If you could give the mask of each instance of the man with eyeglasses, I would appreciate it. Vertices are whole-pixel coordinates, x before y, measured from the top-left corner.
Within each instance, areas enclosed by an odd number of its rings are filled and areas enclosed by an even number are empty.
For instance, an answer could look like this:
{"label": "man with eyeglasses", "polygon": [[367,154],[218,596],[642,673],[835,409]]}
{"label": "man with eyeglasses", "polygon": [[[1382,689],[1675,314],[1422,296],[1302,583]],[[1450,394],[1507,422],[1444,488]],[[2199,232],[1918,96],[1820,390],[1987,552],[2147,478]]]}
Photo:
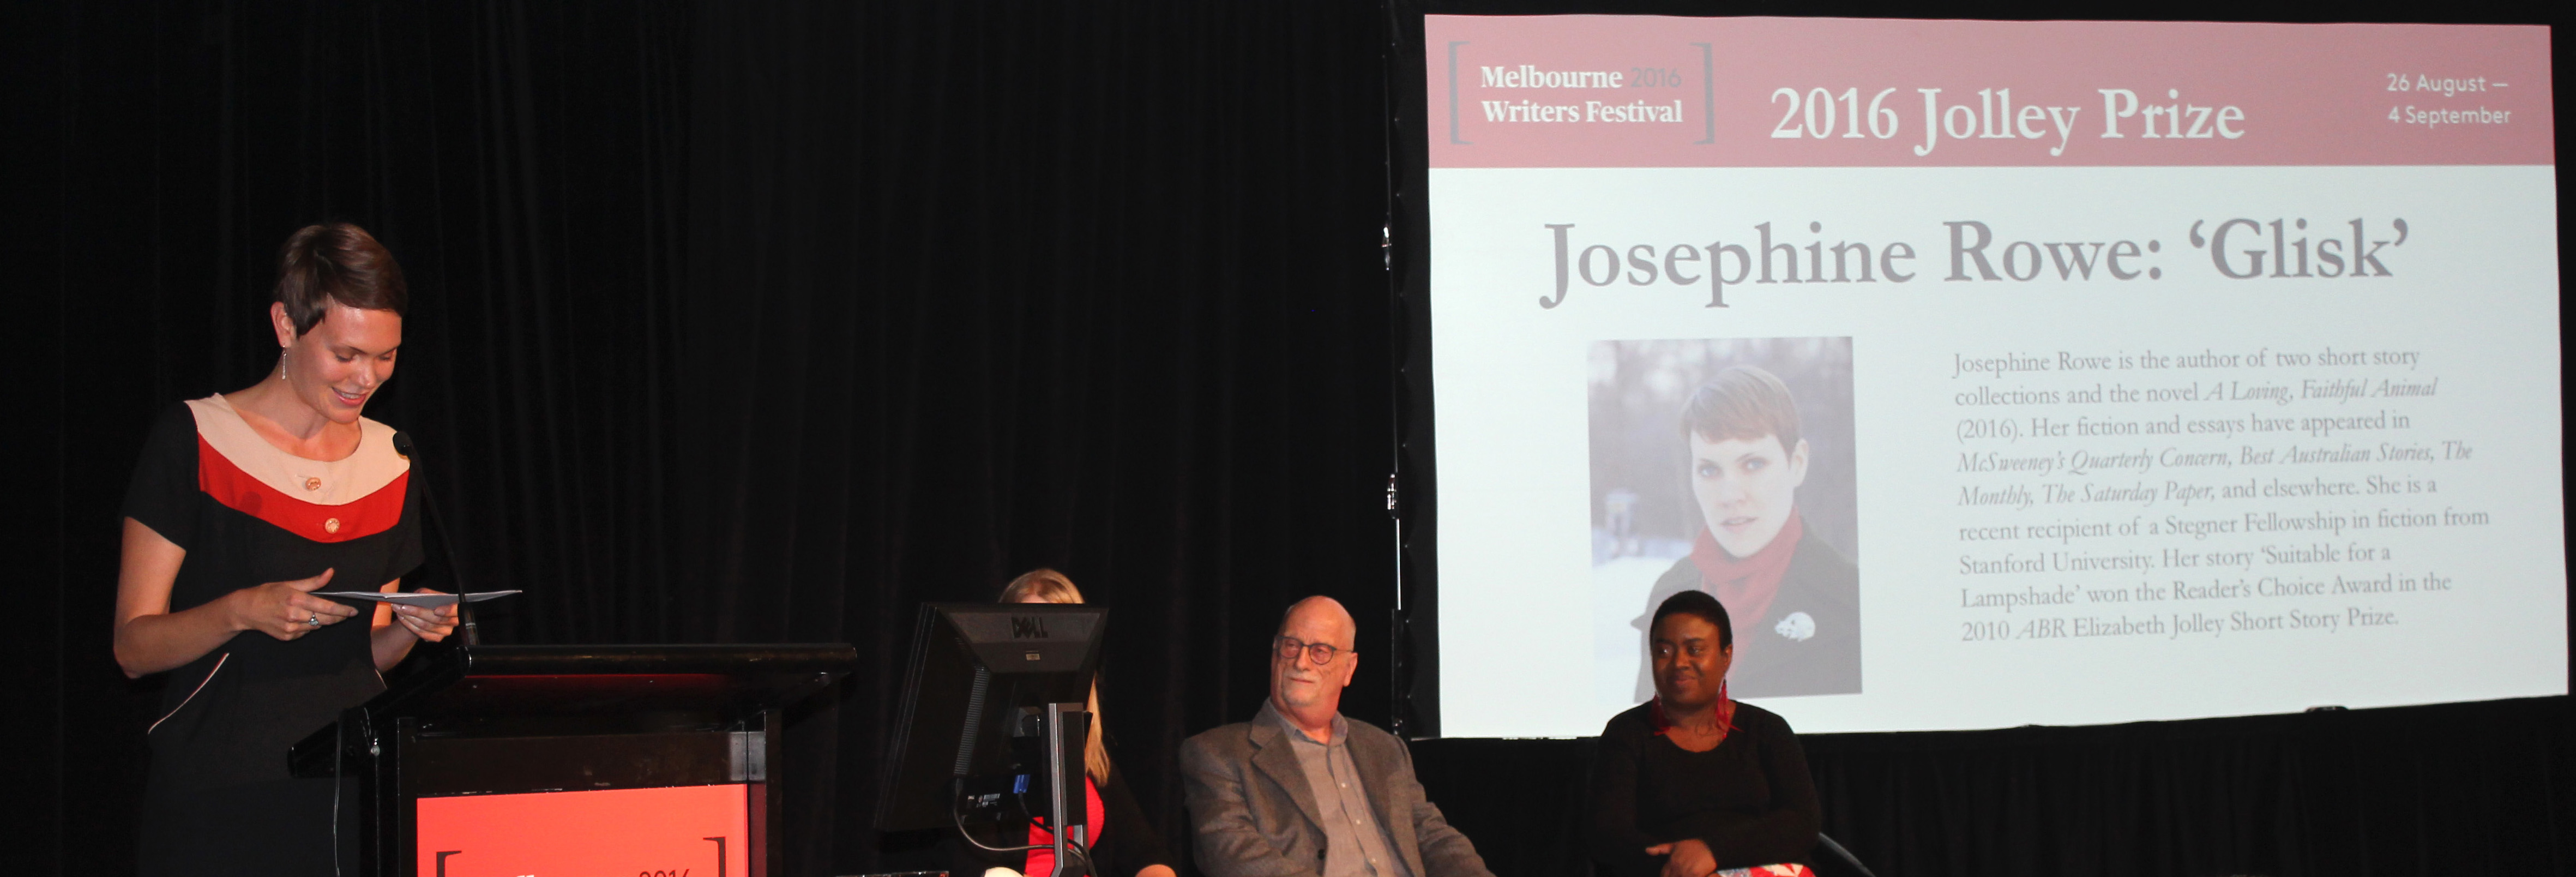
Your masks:
{"label": "man with eyeglasses", "polygon": [[1315,595],[1290,606],[1270,646],[1270,695],[1252,721],[1222,726],[1185,740],[1180,752],[1199,868],[1212,877],[1492,877],[1470,841],[1449,825],[1416,780],[1407,748],[1395,735],[1338,714],[1339,698],[1356,673],[1356,622],[1336,600]]}

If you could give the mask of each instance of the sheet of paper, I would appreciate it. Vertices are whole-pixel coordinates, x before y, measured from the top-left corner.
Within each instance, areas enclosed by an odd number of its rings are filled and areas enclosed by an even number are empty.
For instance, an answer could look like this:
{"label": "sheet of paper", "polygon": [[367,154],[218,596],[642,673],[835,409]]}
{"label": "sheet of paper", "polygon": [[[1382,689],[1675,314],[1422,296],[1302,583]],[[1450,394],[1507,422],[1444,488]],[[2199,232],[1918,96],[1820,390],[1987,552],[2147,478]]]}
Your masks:
{"label": "sheet of paper", "polygon": [[[316,596],[399,604],[427,608],[443,607],[457,603],[459,595],[442,593],[351,591],[335,591],[331,592],[315,592]],[[518,590],[501,590],[497,591],[479,591],[471,593],[467,602],[481,602],[492,599],[522,593]]]}

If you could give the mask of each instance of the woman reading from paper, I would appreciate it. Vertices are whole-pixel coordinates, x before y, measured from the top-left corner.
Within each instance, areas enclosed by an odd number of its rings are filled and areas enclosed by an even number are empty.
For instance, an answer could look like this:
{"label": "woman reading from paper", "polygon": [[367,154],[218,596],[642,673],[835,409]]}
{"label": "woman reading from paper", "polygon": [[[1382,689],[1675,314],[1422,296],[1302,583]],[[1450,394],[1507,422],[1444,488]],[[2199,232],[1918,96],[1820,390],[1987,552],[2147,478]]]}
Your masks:
{"label": "woman reading from paper", "polygon": [[1801,746],[1788,724],[1775,713],[1729,699],[1726,683],[1734,642],[1727,610],[1708,593],[1686,590],[1667,599],[1655,610],[1648,644],[1656,693],[1651,701],[1614,716],[1603,729],[1593,768],[1593,818],[1588,840],[1594,861],[1606,877],[1705,877],[1722,869],[1755,868],[1754,874],[1805,875],[1822,818]]}
{"label": "woman reading from paper", "polygon": [[[1113,765],[1105,748],[1097,681],[1093,681],[1086,708],[1092,717],[1084,748],[1084,787],[1085,827],[1094,868],[1089,872],[1100,877],[1175,877],[1174,866],[1161,837],[1160,820],[1148,820],[1122,775]],[[1023,853],[995,854],[961,843],[958,848],[963,860],[950,873],[960,875],[981,875],[1000,868],[1033,877],[1048,877],[1054,870],[1052,850],[1040,849]],[[1067,575],[1042,567],[1019,576],[1005,587],[998,602],[1081,604],[1084,597]],[[1049,845],[1053,840],[1042,823],[1027,826],[1025,839],[1011,836],[1018,832],[1008,830],[995,846]]]}
{"label": "woman reading from paper", "polygon": [[335,873],[334,783],[288,777],[289,747],[384,688],[381,676],[421,641],[438,641],[452,632],[454,610],[336,601],[316,590],[395,589],[421,558],[417,500],[408,489],[408,463],[392,446],[393,429],[360,414],[395,368],[407,295],[400,268],[375,238],[352,224],[301,228],[281,248],[279,284],[265,316],[281,350],[276,366],[252,387],[172,405],[156,419],[126,493],[113,653],[129,678],[169,672],[159,717],[146,731],[151,753],[138,862],[144,875],[325,875]]}

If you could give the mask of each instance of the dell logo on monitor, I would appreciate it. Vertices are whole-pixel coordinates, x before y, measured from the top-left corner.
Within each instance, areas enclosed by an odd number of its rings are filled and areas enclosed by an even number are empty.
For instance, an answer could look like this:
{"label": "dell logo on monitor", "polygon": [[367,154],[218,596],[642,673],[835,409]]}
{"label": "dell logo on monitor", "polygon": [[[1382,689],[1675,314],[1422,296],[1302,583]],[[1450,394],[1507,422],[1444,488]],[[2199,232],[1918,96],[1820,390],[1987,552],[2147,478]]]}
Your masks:
{"label": "dell logo on monitor", "polygon": [[1015,616],[1010,619],[1013,639],[1042,638],[1049,638],[1042,617],[1027,617]]}

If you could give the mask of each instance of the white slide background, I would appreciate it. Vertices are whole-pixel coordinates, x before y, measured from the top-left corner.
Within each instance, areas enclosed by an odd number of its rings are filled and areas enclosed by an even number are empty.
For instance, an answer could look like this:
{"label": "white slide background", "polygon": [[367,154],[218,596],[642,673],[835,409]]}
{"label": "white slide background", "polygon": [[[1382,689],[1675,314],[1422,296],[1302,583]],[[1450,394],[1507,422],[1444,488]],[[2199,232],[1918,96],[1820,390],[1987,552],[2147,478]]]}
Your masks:
{"label": "white slide background", "polygon": [[[2558,310],[2552,167],[1432,169],[1430,173],[1443,734],[1450,736],[1583,736],[1634,702],[1642,644],[1627,623],[1651,579],[1594,570],[1586,436],[1587,349],[1602,340],[1804,337],[1851,338],[1863,647],[1861,693],[1757,700],[1808,733],[2119,722],[2559,694],[2567,692]],[[1571,246],[1752,244],[1766,221],[1780,243],[1908,243],[1911,282],[1730,285],[1725,309],[1708,308],[1707,286],[1572,283],[1562,306],[1539,307],[1556,289],[1552,224],[1570,224]],[[2288,238],[2349,238],[2356,217],[2373,240],[2408,235],[2377,253],[2392,277],[2227,279],[2189,235],[2237,219],[2309,223]],[[1989,226],[1997,255],[2010,241],[2156,243],[2130,267],[2157,269],[2157,278],[2061,280],[2052,266],[2030,281],[1949,281],[1950,220]],[[1962,472],[1962,455],[2163,454],[2168,451],[2224,453],[2229,465],[2067,473]],[[2151,570],[1967,574],[1965,563],[2051,554],[2156,556]],[[2242,420],[2246,433],[2034,436],[2032,422],[2170,422]],[[2138,400],[2036,405],[1957,405],[1980,386],[2001,390],[2129,389]],[[1963,539],[1962,528],[2023,527],[2066,522],[2135,525],[2135,534],[2075,539]],[[1958,375],[1958,358],[2035,357],[2059,363],[2061,354],[2113,358],[2109,369]],[[2436,383],[2430,397],[2298,398],[2308,381]],[[2404,419],[2405,428],[2252,431],[2254,418],[2349,417],[2383,412]],[[2264,580],[2321,583],[2326,592],[2295,596],[2181,596],[2172,587],[2251,586]],[[2247,532],[2248,514],[2353,518],[2340,532]],[[2207,352],[2262,358],[2231,367],[2148,369],[2141,358]],[[2365,461],[2286,464],[2251,461],[2290,448],[2366,449]],[[1973,606],[1977,593],[2082,591],[2064,606]],[[2298,363],[2328,352],[2415,353],[2414,365]],[[1962,491],[2020,488],[2033,496],[2028,507],[1962,505]],[[2161,531],[2169,519],[2237,521],[2236,532],[2195,537]],[[2269,484],[2350,484],[2350,496],[2262,496]],[[2342,552],[2341,562],[2267,563],[2264,548]],[[2144,485],[2154,500],[2081,501],[2084,490]],[[2120,619],[2156,630],[2112,636],[2072,635]],[[2143,390],[2201,387],[2195,401],[2146,401]],[[2287,387],[2288,400],[2228,398],[2257,387]],[[2240,229],[2229,250],[2270,249]],[[2430,514],[2431,524],[2405,527],[2388,513]],[[2002,422],[2012,437],[1962,438]],[[2387,591],[2336,586],[2387,578]],[[2252,484],[2252,498],[2218,495]]]}

